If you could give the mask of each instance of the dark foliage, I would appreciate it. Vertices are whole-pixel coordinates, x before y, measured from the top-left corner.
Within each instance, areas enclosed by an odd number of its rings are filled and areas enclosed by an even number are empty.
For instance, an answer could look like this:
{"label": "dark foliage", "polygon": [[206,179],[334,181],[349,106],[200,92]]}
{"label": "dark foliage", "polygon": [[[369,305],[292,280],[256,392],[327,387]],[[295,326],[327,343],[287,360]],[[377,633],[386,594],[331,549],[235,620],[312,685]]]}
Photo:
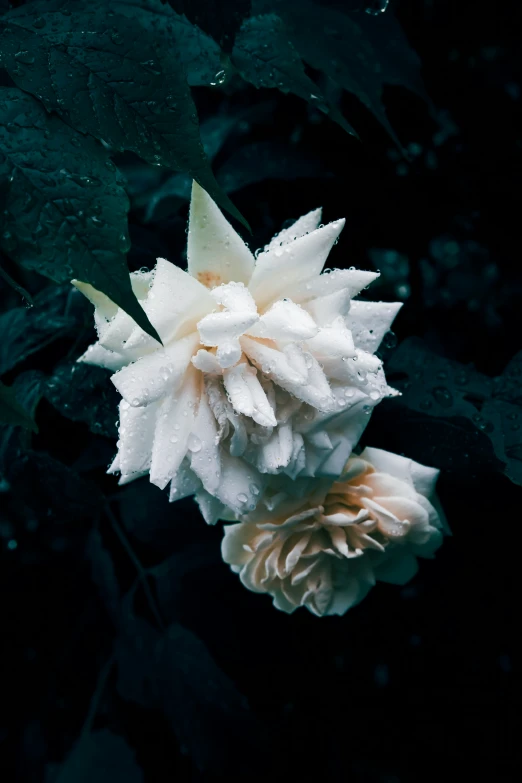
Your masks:
{"label": "dark foliage", "polygon": [[[343,783],[439,783],[463,769],[466,780],[515,781],[515,728],[521,697],[515,650],[522,457],[521,277],[518,202],[521,163],[519,5],[464,1],[262,0],[217,3],[152,0],[3,0],[0,5],[0,621],[1,632],[0,777],[7,781],[58,783],[313,779]],[[439,496],[454,534],[406,588],[381,585],[344,617],[319,620],[302,610],[289,617],[275,610],[268,597],[247,592],[220,559],[221,529],[205,526],[191,498],[169,505],[166,495],[143,478],[125,487],[105,473],[115,453],[118,396],[105,370],[75,363],[93,339],[92,308],[68,282],[75,276],[107,292],[150,331],[145,315],[130,289],[127,271],[152,266],[157,255],[185,264],[187,205],[193,176],[231,213],[251,226],[250,247],[259,248],[283,225],[322,203],[325,221],[346,215],[348,224],[328,264],[381,270],[368,296],[406,302],[381,350],[389,380],[403,395],[377,406],[362,441],[440,468]]]}

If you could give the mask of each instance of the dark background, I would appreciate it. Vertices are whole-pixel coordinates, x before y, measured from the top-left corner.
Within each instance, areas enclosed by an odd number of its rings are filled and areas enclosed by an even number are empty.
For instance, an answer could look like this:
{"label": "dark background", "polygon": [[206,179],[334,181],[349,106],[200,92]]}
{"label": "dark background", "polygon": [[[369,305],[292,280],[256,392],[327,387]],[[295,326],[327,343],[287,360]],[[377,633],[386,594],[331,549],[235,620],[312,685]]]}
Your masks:
{"label": "dark background", "polygon": [[[455,455],[454,469],[443,461],[438,493],[454,534],[406,588],[380,585],[344,617],[318,619],[302,609],[290,617],[274,610],[269,597],[249,594],[219,558],[220,528],[207,528],[190,499],[169,507],[164,494],[141,479],[120,497],[115,478],[103,472],[114,451],[114,438],[93,434],[83,422],[69,420],[44,398],[36,410],[40,432],[31,443],[33,458],[21,463],[1,497],[0,626],[1,630],[0,769],[5,766],[5,781],[51,781],[81,731],[101,672],[112,651],[120,596],[135,584],[136,568],[116,532],[123,529],[145,569],[176,555],[172,580],[150,579],[150,590],[166,624],[177,620],[199,638],[224,674],[246,698],[251,711],[220,718],[222,691],[208,687],[205,653],[190,648],[172,675],[189,683],[171,691],[181,707],[185,738],[175,737],[165,713],[121,697],[112,668],[96,706],[95,728],[105,727],[128,740],[147,781],[208,781],[221,778],[310,779],[380,783],[438,782],[460,774],[467,780],[514,781],[518,751],[515,727],[521,704],[514,640],[519,617],[518,588],[522,491],[488,460],[476,459],[472,444],[466,468],[457,458],[463,448],[457,428],[448,449]],[[361,144],[298,99],[268,91],[195,89],[200,119],[243,112],[246,119],[225,142],[213,163],[216,171],[240,148],[257,143],[291,161],[286,177],[265,179],[255,171],[256,155],[246,159],[254,181],[231,195],[253,228],[252,249],[262,246],[285,222],[323,204],[325,222],[346,215],[347,224],[328,266],[378,268],[384,274],[369,296],[406,301],[387,343],[385,359],[393,362],[394,344],[414,335],[446,359],[474,365],[485,376],[498,376],[520,347],[521,276],[520,271],[520,6],[516,0],[501,3],[442,0],[401,0],[394,5],[410,41],[422,59],[424,81],[434,107],[397,86],[384,93],[389,117],[409,157],[405,160],[384,131],[356,100],[344,95],[343,107],[362,138]],[[131,268],[150,266],[159,254],[183,264],[187,206],[147,222],[138,197],[131,213]],[[429,443],[403,407],[392,401],[381,404],[364,435],[364,442],[429,461]],[[53,375],[67,356],[73,360],[94,337],[91,326],[60,338],[21,367]],[[147,193],[137,159],[123,155],[118,163],[140,192]],[[136,613],[155,626],[150,603],[142,586],[136,591]],[[198,743],[220,746],[210,763],[198,763]],[[112,498],[110,514],[94,511],[98,491]],[[9,307],[19,303],[7,286],[0,294]],[[110,779],[134,781],[117,766]],[[75,300],[74,306],[90,324],[90,312]],[[66,466],[61,473],[47,456]],[[194,716],[188,702],[199,705]]]}

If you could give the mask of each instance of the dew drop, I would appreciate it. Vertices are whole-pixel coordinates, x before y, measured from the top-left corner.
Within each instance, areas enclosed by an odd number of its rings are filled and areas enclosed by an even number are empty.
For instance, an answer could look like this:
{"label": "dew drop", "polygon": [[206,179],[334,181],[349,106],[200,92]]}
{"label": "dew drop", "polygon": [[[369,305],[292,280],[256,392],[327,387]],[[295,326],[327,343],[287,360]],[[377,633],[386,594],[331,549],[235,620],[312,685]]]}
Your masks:
{"label": "dew drop", "polygon": [[190,433],[187,444],[188,448],[191,452],[196,453],[200,451],[202,447],[202,443],[199,437],[193,433]]}
{"label": "dew drop", "polygon": [[447,388],[443,387],[436,387],[432,390],[432,394],[435,399],[437,403],[443,407],[448,408],[452,406],[453,402],[453,396]]}

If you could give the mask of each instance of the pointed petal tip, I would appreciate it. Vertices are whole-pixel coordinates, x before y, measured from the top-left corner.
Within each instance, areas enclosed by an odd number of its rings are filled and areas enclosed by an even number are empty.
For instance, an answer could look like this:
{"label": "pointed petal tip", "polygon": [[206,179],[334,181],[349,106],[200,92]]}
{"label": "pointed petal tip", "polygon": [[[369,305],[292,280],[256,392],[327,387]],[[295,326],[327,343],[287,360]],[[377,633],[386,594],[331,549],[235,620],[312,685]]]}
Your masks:
{"label": "pointed petal tip", "polygon": [[224,208],[228,213],[242,224],[252,236],[253,232],[249,224],[231,200],[220,187],[210,169],[203,178],[203,180],[207,179],[209,186],[221,196],[219,203],[215,202],[201,183],[197,180],[193,178],[189,216],[189,220],[193,205],[200,204],[213,204],[217,208]]}

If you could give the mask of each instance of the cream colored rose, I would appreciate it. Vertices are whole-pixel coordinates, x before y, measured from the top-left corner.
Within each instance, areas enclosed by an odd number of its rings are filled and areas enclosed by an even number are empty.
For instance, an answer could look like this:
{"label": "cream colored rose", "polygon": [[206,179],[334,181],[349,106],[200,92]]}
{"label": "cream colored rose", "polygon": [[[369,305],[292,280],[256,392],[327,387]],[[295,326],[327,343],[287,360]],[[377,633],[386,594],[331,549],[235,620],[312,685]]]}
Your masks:
{"label": "cream colored rose", "polygon": [[112,381],[121,394],[118,451],[109,472],[121,474],[120,484],[149,473],[151,483],[170,490],[171,501],[195,493],[206,521],[213,522],[229,508],[239,515],[254,508],[263,493],[266,475],[283,474],[288,486],[298,476],[338,476],[367,424],[372,408],[383,398],[396,393],[387,385],[380,359],[374,354],[400,307],[400,303],[358,301],[355,297],[377,277],[376,273],[353,269],[321,271],[343,227],[344,219],[320,226],[321,210],[311,212],[280,233],[255,257],[207,194],[194,182],[190,209],[186,272],[162,258],[151,273],[131,273],[132,287],[163,342],[163,346],[140,329],[125,312],[89,284],[74,283],[94,304],[98,339],[79,360],[113,370]]}
{"label": "cream colored rose", "polygon": [[[272,594],[276,608],[289,613],[303,605],[316,615],[342,614],[363,599],[377,580],[403,585],[414,576],[418,568],[417,557],[432,557],[442,540],[442,533],[449,531],[441,515],[430,501],[438,472],[406,458],[377,449],[368,448],[359,456],[352,455],[340,480],[325,487],[324,482],[314,482],[311,494],[306,499],[272,502],[269,493],[255,511],[241,517],[241,522],[226,527],[222,548],[223,558],[240,577],[244,585],[253,591]],[[266,504],[275,508],[271,513]]]}

